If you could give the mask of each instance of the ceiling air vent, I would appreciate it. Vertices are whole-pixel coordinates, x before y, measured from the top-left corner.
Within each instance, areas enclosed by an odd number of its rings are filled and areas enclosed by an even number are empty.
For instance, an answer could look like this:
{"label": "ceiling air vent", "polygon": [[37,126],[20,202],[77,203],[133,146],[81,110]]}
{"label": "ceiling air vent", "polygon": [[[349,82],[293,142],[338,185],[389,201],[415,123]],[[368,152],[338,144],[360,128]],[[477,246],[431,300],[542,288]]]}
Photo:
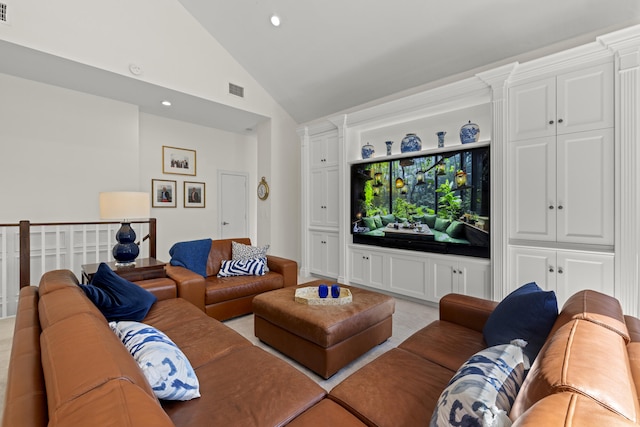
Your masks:
{"label": "ceiling air vent", "polygon": [[7,4],[5,3],[0,3],[0,23],[8,23],[7,6]]}
{"label": "ceiling air vent", "polygon": [[229,83],[229,93],[236,96],[243,97],[244,97],[244,88],[240,86],[236,85],[232,83]]}

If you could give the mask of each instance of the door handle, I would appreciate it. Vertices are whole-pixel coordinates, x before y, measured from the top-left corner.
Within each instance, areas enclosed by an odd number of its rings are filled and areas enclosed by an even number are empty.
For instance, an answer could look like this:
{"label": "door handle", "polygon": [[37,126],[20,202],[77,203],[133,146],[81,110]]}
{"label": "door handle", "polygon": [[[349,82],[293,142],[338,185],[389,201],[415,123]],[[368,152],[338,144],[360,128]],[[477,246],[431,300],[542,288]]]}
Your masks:
{"label": "door handle", "polygon": [[224,222],[223,220],[222,225],[228,225],[229,223],[225,221]]}

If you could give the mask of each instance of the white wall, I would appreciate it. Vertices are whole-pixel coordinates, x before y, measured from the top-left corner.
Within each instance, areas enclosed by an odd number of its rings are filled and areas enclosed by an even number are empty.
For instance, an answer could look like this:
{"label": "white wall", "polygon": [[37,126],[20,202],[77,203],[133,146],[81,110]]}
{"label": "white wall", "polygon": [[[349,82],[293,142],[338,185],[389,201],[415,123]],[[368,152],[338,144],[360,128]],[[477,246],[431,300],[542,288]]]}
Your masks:
{"label": "white wall", "polygon": [[[250,183],[258,180],[256,173],[257,157],[255,136],[246,136],[142,113],[140,117],[140,188],[144,191],[150,191],[152,179],[171,180],[177,183],[176,208],[154,208],[150,214],[158,220],[157,228],[158,232],[157,258],[169,261],[168,251],[171,245],[178,241],[206,238],[218,238],[218,202],[217,170],[235,171],[249,174]],[[188,176],[162,173],[162,145],[196,150],[196,176]],[[183,185],[185,181],[205,182],[206,208],[184,208],[183,202],[184,198]],[[255,197],[250,197],[249,225],[252,242],[256,243],[256,232]],[[248,189],[253,195],[253,186]]]}
{"label": "white wall", "polygon": [[[250,171],[250,188],[256,235],[259,244],[271,244],[271,253],[298,260],[300,256],[299,218],[300,214],[299,165],[300,153],[299,140],[295,131],[297,124],[233,58],[176,0],[115,0],[105,4],[80,0],[51,3],[29,0],[11,1],[11,25],[0,25],[0,39],[133,78],[141,78],[148,82],[269,117],[269,124],[256,132],[253,151],[257,163],[243,164],[242,168]],[[94,217],[98,211],[94,203],[84,198],[74,200],[73,204],[61,203],[54,218],[27,201],[20,200],[20,207],[0,213],[13,221],[16,214],[33,218],[40,214],[46,220],[69,219],[81,214]],[[104,144],[98,144],[112,132],[123,132],[117,118],[125,110],[138,111],[130,105],[115,113],[97,114],[93,121],[109,121],[112,129],[105,132],[97,127],[88,127],[85,133],[95,139],[96,149],[104,151]],[[192,126],[163,123],[175,132],[170,145],[189,148],[190,141],[179,138],[175,133],[179,128],[194,137],[194,146],[200,146],[218,132],[211,129],[211,134]],[[119,167],[120,172],[126,169],[124,183],[145,183],[159,173],[141,157],[144,171],[132,177],[128,167]],[[37,120],[29,121],[30,112],[22,110],[0,120],[17,120],[18,125],[46,129],[48,125]],[[269,200],[258,207],[254,189],[262,175],[266,177],[272,190]],[[151,138],[161,139],[145,126],[149,119],[142,118],[138,142],[153,151]],[[115,183],[104,178],[104,182],[85,181],[71,185],[84,189],[83,194],[96,193],[106,185]],[[93,116],[92,109],[81,101],[69,100],[66,108],[84,110],[78,117]],[[229,81],[245,87],[245,99],[230,96],[227,92]],[[144,74],[139,77],[132,76],[127,69],[131,62],[143,66]],[[112,153],[104,155],[87,147],[85,156],[109,160]],[[163,213],[173,225],[184,210],[177,208],[174,213]],[[39,181],[46,179],[35,166],[28,180]],[[138,119],[127,113],[128,129],[138,123]],[[207,185],[208,196],[214,195],[215,186]],[[19,171],[11,167],[11,172],[1,172],[10,176]],[[94,101],[111,105],[111,100]],[[15,155],[27,155],[21,148]],[[159,234],[166,232],[159,223]],[[118,143],[123,144],[129,140],[120,138]],[[21,102],[28,103],[28,93]],[[76,127],[85,125],[71,121]],[[80,130],[74,129],[71,133],[78,134]],[[50,158],[59,161],[55,154]]]}
{"label": "white wall", "polygon": [[139,190],[138,108],[131,105],[14,77],[0,74],[0,179],[2,183],[0,209],[0,222],[16,222],[20,220],[43,221],[94,221],[99,219],[98,196],[99,191],[128,190]]}

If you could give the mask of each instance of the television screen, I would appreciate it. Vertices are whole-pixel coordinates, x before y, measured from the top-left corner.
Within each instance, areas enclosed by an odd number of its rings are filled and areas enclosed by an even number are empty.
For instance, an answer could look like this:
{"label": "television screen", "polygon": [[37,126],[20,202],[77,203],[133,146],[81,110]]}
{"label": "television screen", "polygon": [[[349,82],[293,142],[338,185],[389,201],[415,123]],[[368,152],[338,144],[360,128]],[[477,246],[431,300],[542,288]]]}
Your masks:
{"label": "television screen", "polygon": [[484,257],[489,257],[489,220],[490,216],[489,171],[489,146],[399,159],[374,161],[352,165],[351,178],[351,206],[352,230],[354,243],[359,243],[435,252]]}

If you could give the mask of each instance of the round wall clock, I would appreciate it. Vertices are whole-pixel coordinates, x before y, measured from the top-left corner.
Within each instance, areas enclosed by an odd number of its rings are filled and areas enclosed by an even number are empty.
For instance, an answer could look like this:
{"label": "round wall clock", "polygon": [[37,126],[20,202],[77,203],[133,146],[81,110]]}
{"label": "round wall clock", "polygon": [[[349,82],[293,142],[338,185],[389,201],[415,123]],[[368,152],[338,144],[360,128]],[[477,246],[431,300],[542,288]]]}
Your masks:
{"label": "round wall clock", "polygon": [[266,200],[268,198],[269,194],[269,187],[264,176],[263,176],[257,187],[257,193],[258,197],[262,200]]}

